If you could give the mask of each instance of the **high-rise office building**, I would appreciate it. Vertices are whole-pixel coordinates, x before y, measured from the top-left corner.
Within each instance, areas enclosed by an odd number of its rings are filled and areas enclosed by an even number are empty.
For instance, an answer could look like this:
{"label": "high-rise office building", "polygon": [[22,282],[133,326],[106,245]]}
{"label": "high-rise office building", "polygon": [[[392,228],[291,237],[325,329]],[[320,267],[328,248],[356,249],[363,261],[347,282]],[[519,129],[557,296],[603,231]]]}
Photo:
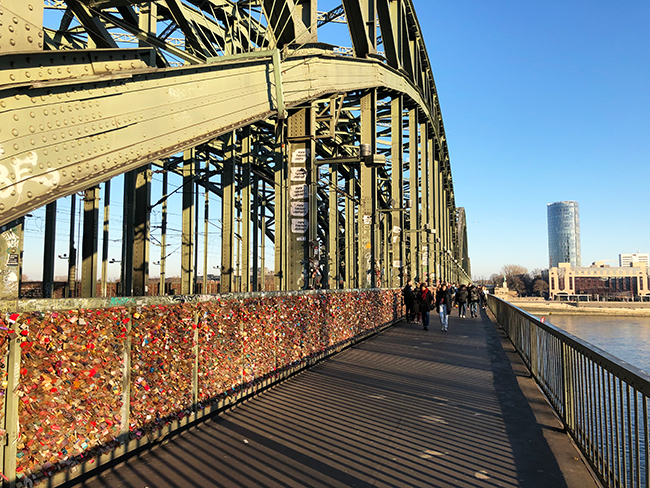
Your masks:
{"label": "high-rise office building", "polygon": [[570,263],[572,267],[581,267],[581,250],[580,239],[579,206],[577,201],[562,201],[547,205],[548,234],[549,252],[549,268],[557,267],[559,263]]}

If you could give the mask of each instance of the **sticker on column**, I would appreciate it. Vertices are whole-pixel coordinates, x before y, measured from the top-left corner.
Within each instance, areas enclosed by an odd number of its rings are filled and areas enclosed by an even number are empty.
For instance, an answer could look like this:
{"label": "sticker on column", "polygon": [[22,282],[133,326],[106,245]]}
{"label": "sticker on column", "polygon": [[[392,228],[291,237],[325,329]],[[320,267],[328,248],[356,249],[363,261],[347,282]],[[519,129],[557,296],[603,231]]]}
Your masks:
{"label": "sticker on column", "polygon": [[294,163],[305,163],[311,151],[307,148],[303,148],[299,149],[293,150],[291,162]]}
{"label": "sticker on column", "polygon": [[308,186],[305,184],[298,185],[291,185],[290,190],[290,195],[292,199],[308,199]]}
{"label": "sticker on column", "polygon": [[305,217],[308,213],[308,202],[303,201],[301,202],[291,202],[291,208],[290,210],[291,216],[298,217]]}
{"label": "sticker on column", "polygon": [[396,268],[400,268],[402,267],[402,263],[401,260],[397,260],[393,261],[393,267]]}
{"label": "sticker on column", "polygon": [[290,168],[290,177],[291,181],[306,181],[307,179],[307,169],[304,167],[294,167]]}
{"label": "sticker on column", "polygon": [[400,234],[401,232],[401,227],[397,226],[394,226],[392,232],[395,234]]}
{"label": "sticker on column", "polygon": [[363,224],[367,225],[371,225],[372,223],[372,216],[370,215],[363,215]]}
{"label": "sticker on column", "polygon": [[307,219],[291,219],[291,229],[292,233],[301,234],[303,234],[307,232],[309,226],[308,221]]}

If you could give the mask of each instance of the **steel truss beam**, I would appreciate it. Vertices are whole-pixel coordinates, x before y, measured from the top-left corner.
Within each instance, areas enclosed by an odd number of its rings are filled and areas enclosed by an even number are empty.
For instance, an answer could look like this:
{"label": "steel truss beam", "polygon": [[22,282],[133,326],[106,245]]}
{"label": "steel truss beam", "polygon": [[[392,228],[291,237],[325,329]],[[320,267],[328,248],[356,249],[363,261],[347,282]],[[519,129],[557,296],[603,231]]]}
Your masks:
{"label": "steel truss beam", "polygon": [[[212,192],[222,208],[222,291],[264,287],[265,241],[275,245],[275,289],[346,286],[401,286],[407,268],[412,277],[452,278],[451,255],[469,269],[465,224],[456,209],[447,146],[432,70],[411,0],[348,0],[328,13],[317,12],[315,0],[264,0],[258,5],[216,0],[160,0],[136,6],[125,0],[49,0],[47,6],[65,9],[59,24],[43,32],[50,51],[25,54],[0,52],[5,69],[0,71],[0,128],[0,173],[0,225],[8,224],[39,207],[126,174],[124,223],[127,243],[122,256],[123,294],[145,294],[148,284],[150,162],[184,176],[182,293],[194,293],[198,271],[198,186],[205,189],[203,289],[207,275],[208,200]],[[88,283],[96,277],[97,204],[93,204],[84,233],[83,294],[95,293]],[[317,43],[317,30],[336,20],[349,25],[353,57]],[[360,143],[369,143],[373,154],[387,155],[390,165],[376,169],[353,163],[316,167],[317,158],[359,158]],[[300,166],[306,170],[307,198],[299,201],[290,172]],[[306,231],[301,241],[294,222],[306,208]],[[131,50],[116,47],[126,39],[139,39],[140,49]],[[165,276],[165,228],[161,233],[161,276]],[[404,194],[409,194],[414,208],[402,212]],[[294,159],[296,150],[305,154],[304,167]],[[422,233],[425,224],[437,233]],[[51,256],[45,260],[50,272],[53,265]],[[101,278],[105,284],[106,255]],[[376,53],[381,41],[385,53]]]}

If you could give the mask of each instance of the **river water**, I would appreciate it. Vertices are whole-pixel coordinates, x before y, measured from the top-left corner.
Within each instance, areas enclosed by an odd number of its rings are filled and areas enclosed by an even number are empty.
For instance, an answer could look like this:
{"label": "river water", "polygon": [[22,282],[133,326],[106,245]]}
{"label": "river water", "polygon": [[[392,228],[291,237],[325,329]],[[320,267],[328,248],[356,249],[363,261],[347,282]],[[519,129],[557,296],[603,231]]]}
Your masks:
{"label": "river water", "polygon": [[604,350],[610,354],[650,374],[650,317],[620,317],[552,315],[546,317],[546,323],[550,323],[557,327],[578,337]]}

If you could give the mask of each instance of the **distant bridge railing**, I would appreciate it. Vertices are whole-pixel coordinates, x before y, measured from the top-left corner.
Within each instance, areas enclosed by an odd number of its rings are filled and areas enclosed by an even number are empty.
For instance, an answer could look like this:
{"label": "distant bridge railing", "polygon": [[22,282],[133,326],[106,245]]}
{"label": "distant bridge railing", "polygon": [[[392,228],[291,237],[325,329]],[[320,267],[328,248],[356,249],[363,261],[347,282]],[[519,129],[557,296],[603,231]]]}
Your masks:
{"label": "distant bridge railing", "polygon": [[605,486],[650,488],[650,444],[648,424],[648,406],[650,394],[650,375],[588,343],[549,324],[543,323],[535,317],[494,296],[490,296],[488,302],[489,307],[523,359],[531,373],[563,422],[565,427]]}
{"label": "distant bridge railing", "polygon": [[0,390],[5,406],[0,410],[2,477],[17,486],[30,486],[44,480],[53,487],[96,468],[103,467],[130,452],[141,450],[213,413],[218,412],[312,364],[394,323],[402,314],[400,290],[349,290],[345,291],[233,294],[234,295],[42,300],[23,300],[0,306],[5,319],[0,321],[0,351],[4,376]]}

